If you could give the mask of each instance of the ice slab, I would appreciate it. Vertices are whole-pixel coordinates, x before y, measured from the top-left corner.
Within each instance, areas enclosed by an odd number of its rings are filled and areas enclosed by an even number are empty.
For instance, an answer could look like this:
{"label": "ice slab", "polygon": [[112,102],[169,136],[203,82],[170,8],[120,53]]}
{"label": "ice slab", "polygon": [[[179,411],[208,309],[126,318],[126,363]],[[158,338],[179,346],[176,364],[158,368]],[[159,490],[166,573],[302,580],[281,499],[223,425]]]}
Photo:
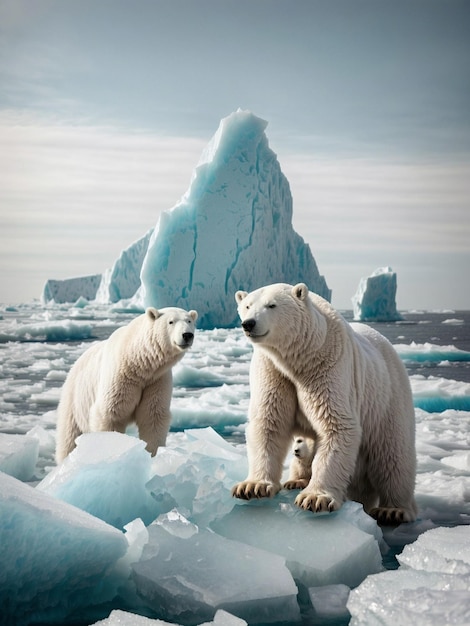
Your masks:
{"label": "ice slab", "polygon": [[146,488],[146,482],[150,479],[151,463],[151,456],[145,449],[145,443],[138,438],[115,432],[100,432],[81,435],[77,440],[77,447],[60,465],[52,470],[38,485],[38,489],[76,506],[118,528],[122,527],[139,516],[147,525],[156,518],[162,511],[158,503]]}
{"label": "ice slab", "polygon": [[200,529],[187,538],[181,537],[181,520],[175,520],[177,527],[175,534],[168,532],[169,517],[165,517],[165,527],[158,523],[149,526],[149,543],[144,549],[142,559],[133,566],[133,576],[139,593],[148,605],[166,620],[192,625],[211,620],[219,608],[251,623],[297,622],[301,618],[297,602],[297,588],[283,558],[248,545],[227,539],[215,533]]}
{"label": "ice slab", "polygon": [[123,533],[82,511],[18,480],[5,474],[0,474],[0,615],[5,626],[19,626],[33,623],[65,623],[93,604],[97,605],[110,600],[115,596],[122,580],[111,572],[113,566],[126,552],[128,544]]}
{"label": "ice slab", "polygon": [[33,437],[11,434],[0,433],[0,471],[16,478],[22,481],[28,481],[33,477],[38,459],[39,453],[39,440]]}
{"label": "ice slab", "polygon": [[[296,494],[282,492],[274,499],[237,504],[230,513],[212,523],[211,528],[225,537],[244,542],[284,557],[293,577],[307,587],[311,587],[341,583],[351,587],[358,585],[366,576],[383,570],[381,554],[375,533],[380,531],[373,520],[363,512],[362,506],[357,503],[348,502],[337,512],[325,515],[314,515],[310,512],[301,511],[292,503]],[[372,534],[360,528],[361,518],[365,518],[363,528],[373,528]]]}

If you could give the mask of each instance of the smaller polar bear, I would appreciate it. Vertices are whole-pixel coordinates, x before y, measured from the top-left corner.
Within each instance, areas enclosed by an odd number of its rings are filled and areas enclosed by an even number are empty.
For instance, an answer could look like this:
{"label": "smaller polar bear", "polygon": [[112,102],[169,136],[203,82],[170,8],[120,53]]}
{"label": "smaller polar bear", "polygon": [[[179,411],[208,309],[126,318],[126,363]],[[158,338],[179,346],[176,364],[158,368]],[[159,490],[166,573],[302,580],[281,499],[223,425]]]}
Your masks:
{"label": "smaller polar bear", "polygon": [[114,331],[107,340],[94,344],[83,353],[72,367],[64,383],[58,408],[56,459],[59,464],[75,447],[75,440],[81,433],[101,431],[115,431],[124,433],[130,423],[135,422],[139,431],[139,437],[147,443],[146,449],[154,456],[159,446],[165,445],[171,419],[170,406],[172,394],[172,368],[184,355],[193,342],[197,312],[170,307],[160,309],[150,308],[127,325]]}
{"label": "smaller polar bear", "polygon": [[306,487],[310,481],[312,473],[312,464],[315,452],[315,443],[313,439],[305,437],[294,437],[292,448],[293,457],[290,464],[289,473],[289,479],[284,483],[283,487],[287,489],[302,489]]}
{"label": "smaller polar bear", "polygon": [[274,496],[280,489],[283,463],[294,435],[313,438],[315,446],[309,481],[296,498],[296,504],[303,509],[317,512],[338,510],[347,498],[361,502],[365,510],[382,524],[394,524],[412,521],[417,517],[414,495],[416,464],[414,410],[409,380],[404,366],[393,347],[380,333],[363,324],[349,324],[326,300],[310,292],[305,284],[290,285],[282,283],[266,286],[252,292],[238,291],[236,297],[243,330],[254,346],[250,370],[250,406],[246,433],[249,470],[246,480],[235,485],[232,492],[235,497],[246,499]]}

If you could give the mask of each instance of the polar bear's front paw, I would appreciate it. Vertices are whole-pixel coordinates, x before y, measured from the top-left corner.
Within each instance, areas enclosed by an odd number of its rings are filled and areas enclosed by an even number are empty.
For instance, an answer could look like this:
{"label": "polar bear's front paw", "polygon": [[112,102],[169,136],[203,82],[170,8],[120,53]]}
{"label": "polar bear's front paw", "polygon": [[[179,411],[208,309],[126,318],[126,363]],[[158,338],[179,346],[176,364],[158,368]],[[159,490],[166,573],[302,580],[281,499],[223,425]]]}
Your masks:
{"label": "polar bear's front paw", "polygon": [[296,505],[305,510],[310,510],[315,513],[322,512],[331,512],[337,510],[341,507],[341,503],[336,500],[331,496],[327,494],[320,494],[305,492],[301,492],[297,497],[295,501]]}
{"label": "polar bear's front paw", "polygon": [[247,500],[255,498],[272,497],[277,494],[280,489],[280,485],[277,485],[271,482],[261,481],[244,481],[235,485],[232,489],[232,496],[242,499]]}
{"label": "polar bear's front paw", "polygon": [[286,481],[283,485],[283,488],[291,490],[302,489],[303,489],[308,485],[309,481],[309,479],[304,479],[300,478],[296,480],[290,480]]}

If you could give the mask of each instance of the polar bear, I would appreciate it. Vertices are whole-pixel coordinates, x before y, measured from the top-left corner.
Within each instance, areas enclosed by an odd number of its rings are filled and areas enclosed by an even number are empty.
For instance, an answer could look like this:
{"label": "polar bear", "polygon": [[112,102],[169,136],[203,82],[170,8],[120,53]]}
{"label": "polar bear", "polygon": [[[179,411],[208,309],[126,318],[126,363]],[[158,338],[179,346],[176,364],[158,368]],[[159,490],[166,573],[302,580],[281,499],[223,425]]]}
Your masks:
{"label": "polar bear", "polygon": [[315,443],[313,439],[305,437],[300,437],[296,436],[293,441],[292,448],[293,457],[290,464],[288,480],[282,486],[287,489],[301,489],[306,487],[310,481],[312,473],[312,464],[315,452]]}
{"label": "polar bear", "polygon": [[235,485],[231,493],[241,499],[272,496],[279,491],[283,464],[293,435],[315,439],[315,449],[309,483],[297,496],[296,505],[314,512],[338,510],[347,497],[361,502],[367,512],[383,525],[413,521],[417,515],[414,494],[416,465],[414,411],[409,380],[405,369],[393,347],[380,333],[363,324],[350,324],[324,299],[310,292],[304,283],[294,285],[276,284],[263,287],[251,293],[237,291],[236,298],[243,329],[253,344],[253,353],[250,371],[250,394],[249,421],[246,432],[249,474],[246,480]]}
{"label": "polar bear", "polygon": [[115,431],[123,433],[130,422],[135,422],[139,431],[139,437],[146,442],[148,451],[154,456],[159,446],[164,445],[171,421],[170,405],[172,394],[172,368],[184,355],[193,342],[197,312],[170,307],[158,309],[150,308],[127,325],[114,331],[108,339],[93,345],[84,352],[72,367],[64,383],[58,408],[56,459],[59,464],[75,447],[75,440],[82,432]]}

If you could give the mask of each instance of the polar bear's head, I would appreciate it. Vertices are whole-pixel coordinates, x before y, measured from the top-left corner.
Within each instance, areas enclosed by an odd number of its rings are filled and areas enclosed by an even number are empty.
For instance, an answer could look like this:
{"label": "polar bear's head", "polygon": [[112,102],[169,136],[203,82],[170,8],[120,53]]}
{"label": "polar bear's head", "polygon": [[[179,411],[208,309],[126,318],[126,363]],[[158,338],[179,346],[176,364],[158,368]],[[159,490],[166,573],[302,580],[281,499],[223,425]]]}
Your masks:
{"label": "polar bear's head", "polygon": [[305,313],[308,309],[308,288],[305,284],[300,283],[294,286],[282,283],[278,283],[263,287],[250,293],[243,291],[237,291],[235,297],[238,307],[238,312],[245,334],[253,343],[273,344],[279,345],[283,338],[292,337],[292,333],[297,334],[306,317]]}
{"label": "polar bear's head", "polygon": [[314,455],[314,451],[315,445],[313,439],[309,438],[301,437],[296,436],[298,437],[294,437],[292,448],[293,455],[299,459],[303,460],[307,463],[311,463],[313,459]]}
{"label": "polar bear's head", "polygon": [[151,307],[146,309],[146,314],[154,323],[154,333],[157,335],[160,345],[170,347],[179,351],[183,351],[191,347],[194,338],[195,324],[199,314],[194,310],[186,311],[180,308],[170,307],[158,309]]}

